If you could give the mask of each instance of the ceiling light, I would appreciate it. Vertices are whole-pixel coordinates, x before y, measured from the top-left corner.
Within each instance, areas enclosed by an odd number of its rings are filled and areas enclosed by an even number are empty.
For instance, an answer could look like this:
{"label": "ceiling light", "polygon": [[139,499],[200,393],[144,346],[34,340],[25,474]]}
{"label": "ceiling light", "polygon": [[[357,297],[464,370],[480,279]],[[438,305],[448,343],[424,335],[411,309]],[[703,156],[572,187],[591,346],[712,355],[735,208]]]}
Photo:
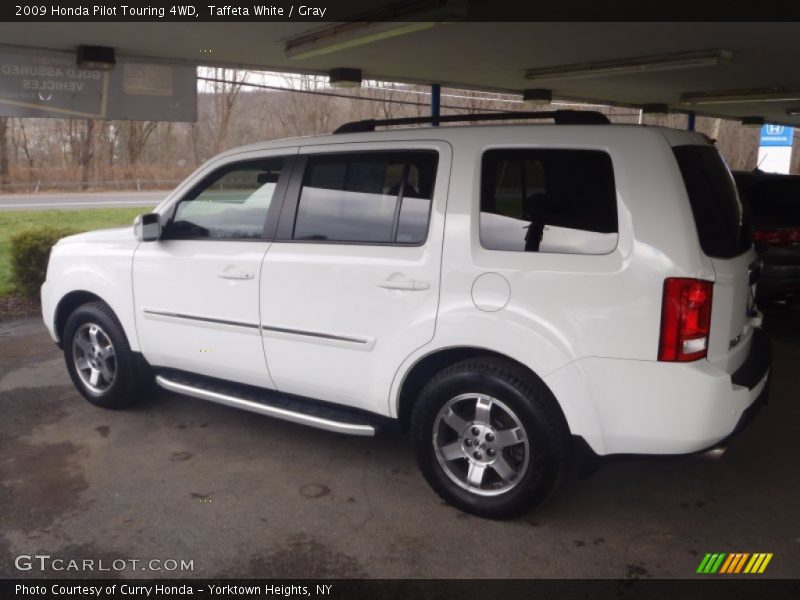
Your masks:
{"label": "ceiling light", "polygon": [[287,41],[285,48],[285,53],[288,58],[297,59],[304,59],[335,52],[431,28],[437,23],[433,22],[396,23],[352,22],[321,29]]}
{"label": "ceiling light", "polygon": [[729,63],[732,59],[732,53],[724,50],[682,52],[660,55],[651,55],[625,59],[573,64],[560,66],[528,69],[525,74],[525,78],[530,80],[539,79],[571,79],[620,74],[630,74],[659,71],[721,65]]}
{"label": "ceiling light", "polygon": [[107,71],[114,68],[116,62],[114,48],[110,47],[100,46],[80,45],[77,50],[77,66],[82,69]]}
{"label": "ceiling light", "polygon": [[750,116],[748,117],[742,117],[741,122],[742,126],[749,127],[760,127],[764,125],[764,118],[756,116]]}
{"label": "ceiling light", "polygon": [[552,102],[553,97],[552,90],[548,89],[526,89],[528,90],[523,90],[522,97],[525,104],[530,107],[536,107]]}
{"label": "ceiling light", "polygon": [[796,108],[791,108],[786,110],[786,114],[789,116],[800,116],[800,107]]}
{"label": "ceiling light", "polygon": [[330,70],[328,74],[329,78],[329,84],[331,87],[344,88],[351,88],[360,87],[362,82],[362,72],[360,69],[350,68],[335,68]]}
{"label": "ceiling light", "polygon": [[287,40],[285,46],[285,53],[288,58],[302,59],[326,54],[431,28],[438,24],[462,20],[468,16],[469,4],[462,0],[401,0],[393,2],[387,6],[361,13],[348,15],[347,21],[329,25],[299,35]]}
{"label": "ceiling light", "polygon": [[694,92],[682,94],[680,99],[683,104],[722,104],[756,102],[772,102],[800,100],[800,89],[774,88],[764,88],[760,89],[744,89],[724,91]]}

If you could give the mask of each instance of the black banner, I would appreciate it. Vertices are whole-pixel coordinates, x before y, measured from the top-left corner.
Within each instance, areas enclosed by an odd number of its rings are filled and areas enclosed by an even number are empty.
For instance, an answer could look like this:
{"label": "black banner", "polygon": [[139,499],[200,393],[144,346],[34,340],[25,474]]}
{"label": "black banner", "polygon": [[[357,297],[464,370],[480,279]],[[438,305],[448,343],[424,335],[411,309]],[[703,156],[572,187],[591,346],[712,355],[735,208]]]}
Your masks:
{"label": "black banner", "polygon": [[200,600],[212,600],[225,598],[250,599],[278,598],[288,600],[306,598],[317,600],[372,599],[376,598],[401,599],[459,599],[476,597],[482,600],[514,600],[520,598],[556,598],[560,600],[584,599],[589,600],[646,598],[654,600],[688,600],[694,598],[728,600],[743,598],[796,599],[800,597],[800,580],[745,579],[739,576],[702,578],[689,580],[365,580],[81,580],[5,580],[0,583],[0,597],[5,600],[34,599],[84,600],[88,598],[111,599],[127,599],[192,598]]}
{"label": "black banner", "polygon": [[640,0],[616,0],[612,2],[599,2],[595,0],[573,0],[569,2],[529,2],[486,0],[380,0],[370,3],[353,0],[318,0],[307,4],[283,0],[269,0],[260,4],[257,0],[154,0],[141,4],[120,0],[12,0],[0,4],[0,21],[33,22],[68,22],[91,21],[124,22],[292,22],[401,21],[405,22],[436,21],[508,22],[513,21],[731,21],[800,21],[800,3],[781,0],[764,0],[757,2],[746,0],[707,0],[703,2],[675,0],[665,3],[644,2]]}

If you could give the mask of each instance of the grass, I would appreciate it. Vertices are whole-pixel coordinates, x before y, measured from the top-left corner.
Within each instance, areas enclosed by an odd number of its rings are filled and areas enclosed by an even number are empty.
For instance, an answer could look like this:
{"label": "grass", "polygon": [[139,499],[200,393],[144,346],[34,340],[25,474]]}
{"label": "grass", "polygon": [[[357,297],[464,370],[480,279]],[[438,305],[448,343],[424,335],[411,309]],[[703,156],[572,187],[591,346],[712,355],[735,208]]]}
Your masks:
{"label": "grass", "polygon": [[10,256],[10,238],[16,233],[25,229],[48,226],[67,227],[85,231],[127,225],[131,225],[135,216],[142,213],[148,212],[148,208],[120,208],[72,210],[12,211],[4,212],[0,211],[0,297],[8,296],[14,293],[11,277]]}

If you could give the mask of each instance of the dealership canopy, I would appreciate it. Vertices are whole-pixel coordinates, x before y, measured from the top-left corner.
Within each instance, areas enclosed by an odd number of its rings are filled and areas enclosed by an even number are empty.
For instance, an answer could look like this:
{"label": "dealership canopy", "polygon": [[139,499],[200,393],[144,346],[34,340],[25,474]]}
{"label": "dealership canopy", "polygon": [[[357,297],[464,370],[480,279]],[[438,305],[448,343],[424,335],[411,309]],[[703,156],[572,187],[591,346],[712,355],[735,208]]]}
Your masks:
{"label": "dealership canopy", "polygon": [[[177,66],[208,65],[320,74],[360,71],[363,78],[522,94],[527,90],[540,97],[641,107],[666,105],[670,110],[800,126],[800,71],[794,63],[800,55],[800,37],[796,23],[627,23],[437,22],[410,19],[406,22],[357,23],[271,22],[162,22],[144,23],[70,22],[0,23],[1,52],[29,49],[74,52],[82,45],[112,47],[121,63],[164,62]],[[166,73],[144,74],[130,66],[132,77],[118,83],[152,91],[155,104],[167,78]],[[188,85],[178,72],[171,85]]]}

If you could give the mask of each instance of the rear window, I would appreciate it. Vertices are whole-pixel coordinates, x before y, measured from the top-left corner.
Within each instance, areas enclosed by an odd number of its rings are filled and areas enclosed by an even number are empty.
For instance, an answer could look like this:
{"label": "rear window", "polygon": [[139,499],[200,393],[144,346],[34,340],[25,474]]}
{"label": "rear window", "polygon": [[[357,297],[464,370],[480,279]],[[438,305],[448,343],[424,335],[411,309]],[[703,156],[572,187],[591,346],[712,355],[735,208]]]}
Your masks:
{"label": "rear window", "polygon": [[673,147],[674,153],[684,181],[691,206],[702,250],[708,257],[729,258],[740,255],[752,245],[748,214],[739,197],[733,177],[716,149],[710,146],[690,146]]}

